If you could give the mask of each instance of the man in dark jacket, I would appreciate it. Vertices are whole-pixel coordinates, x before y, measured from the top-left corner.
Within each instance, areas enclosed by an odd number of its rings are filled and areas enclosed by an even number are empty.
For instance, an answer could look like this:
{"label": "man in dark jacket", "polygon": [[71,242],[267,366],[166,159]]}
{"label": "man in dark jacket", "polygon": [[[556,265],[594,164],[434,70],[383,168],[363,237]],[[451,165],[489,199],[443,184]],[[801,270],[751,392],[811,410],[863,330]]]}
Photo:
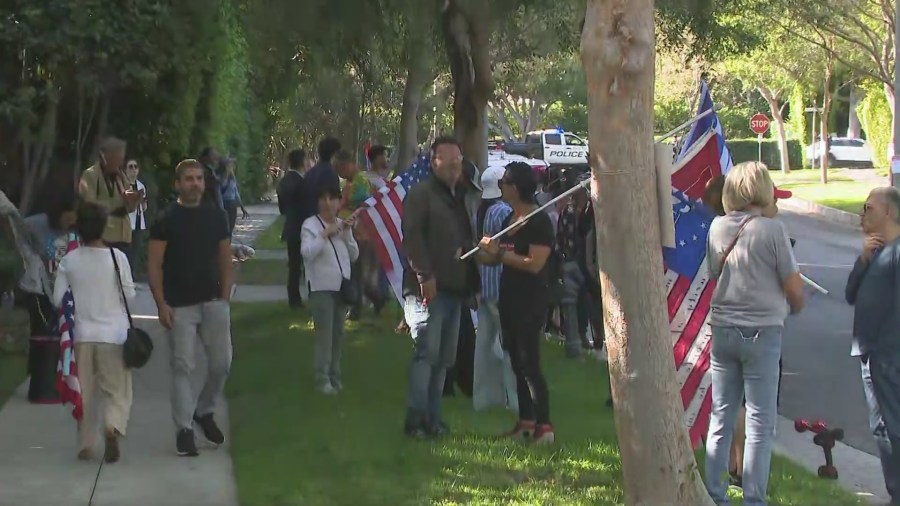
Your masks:
{"label": "man in dark jacket", "polygon": [[[306,177],[309,186],[317,191],[323,188],[327,188],[340,194],[340,179],[332,164],[332,159],[337,152],[341,150],[341,143],[337,139],[329,137],[321,141],[318,146],[318,154],[319,158],[318,163],[307,172]],[[318,211],[314,206],[318,204],[313,203],[310,216]]]}
{"label": "man in dark jacket", "polygon": [[455,363],[461,315],[465,300],[476,292],[478,285],[477,267],[472,260],[460,261],[460,256],[474,245],[474,238],[465,203],[468,186],[462,179],[462,158],[459,144],[452,138],[438,138],[432,146],[432,176],[411,188],[404,201],[403,245],[409,265],[404,274],[404,314],[416,346],[409,371],[407,409],[404,432],[411,437],[418,438],[445,434],[449,430],[440,415],[440,406],[446,372]]}
{"label": "man in dark jacket", "polygon": [[302,300],[300,292],[300,285],[303,267],[301,251],[301,228],[304,221],[314,213],[313,208],[315,201],[314,193],[310,187],[305,173],[306,153],[301,149],[295,149],[288,154],[289,169],[278,185],[277,191],[279,211],[285,217],[281,236],[281,240],[286,243],[288,254],[288,269],[287,288],[289,305],[293,308],[302,307]]}
{"label": "man in dark jacket", "polygon": [[207,147],[202,150],[198,159],[204,167],[205,185],[205,190],[202,199],[203,204],[210,204],[216,206],[224,211],[224,205],[222,197],[220,182],[216,174],[220,162],[220,158],[214,147]]}

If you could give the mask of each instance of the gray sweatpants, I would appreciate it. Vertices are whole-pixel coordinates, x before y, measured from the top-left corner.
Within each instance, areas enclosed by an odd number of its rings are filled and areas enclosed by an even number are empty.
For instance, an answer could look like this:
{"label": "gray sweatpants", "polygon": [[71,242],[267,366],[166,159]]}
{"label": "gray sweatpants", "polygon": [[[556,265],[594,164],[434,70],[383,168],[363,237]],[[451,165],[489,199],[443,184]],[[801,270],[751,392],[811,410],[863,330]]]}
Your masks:
{"label": "gray sweatpants", "polygon": [[339,292],[331,291],[316,291],[310,293],[308,303],[313,320],[315,340],[314,349],[314,365],[316,386],[320,388],[330,385],[336,388],[341,387],[341,369],[340,364],[342,353],[342,346],[344,339],[344,323],[346,316],[346,307],[340,299]]}
{"label": "gray sweatpants", "polygon": [[[195,305],[173,308],[174,322],[172,329],[168,333],[172,358],[172,382],[171,399],[173,420],[178,430],[192,429],[192,420],[195,413],[200,416],[213,413],[216,399],[222,394],[232,361],[232,348],[229,303],[223,300],[215,300]],[[199,338],[205,350],[207,358],[207,374],[199,398],[195,397],[192,386],[191,377],[196,364],[195,345]]]}

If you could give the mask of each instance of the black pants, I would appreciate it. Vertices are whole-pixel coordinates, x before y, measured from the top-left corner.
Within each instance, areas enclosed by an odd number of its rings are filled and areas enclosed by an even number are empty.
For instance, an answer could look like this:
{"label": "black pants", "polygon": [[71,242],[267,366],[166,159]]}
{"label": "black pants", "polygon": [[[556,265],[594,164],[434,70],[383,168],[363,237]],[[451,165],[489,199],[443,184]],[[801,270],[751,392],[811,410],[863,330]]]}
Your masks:
{"label": "black pants", "polygon": [[517,382],[517,393],[520,421],[535,421],[540,425],[550,423],[549,410],[549,394],[547,384],[541,370],[540,359],[540,346],[542,330],[544,326],[547,306],[538,300],[515,300],[519,297],[505,297],[501,294],[498,305],[500,315],[501,331],[503,346],[510,354],[512,368]]}
{"label": "black pants", "polygon": [[58,327],[59,314],[47,296],[29,293],[24,297],[24,302],[29,314],[30,324],[30,332],[28,366],[28,370],[30,377],[28,400],[33,403],[59,403],[59,397],[56,380],[57,365],[60,351],[60,345]]}
{"label": "black pants", "polygon": [[287,284],[288,302],[291,307],[298,307],[302,306],[302,299],[300,291],[300,281],[303,270],[303,264],[301,250],[301,242],[300,238],[286,240],[288,255],[288,269]]}
{"label": "black pants", "polygon": [[236,224],[237,217],[237,213],[238,205],[236,201],[231,201],[227,200],[223,202],[223,206],[226,212],[228,221],[229,230],[232,234]]}

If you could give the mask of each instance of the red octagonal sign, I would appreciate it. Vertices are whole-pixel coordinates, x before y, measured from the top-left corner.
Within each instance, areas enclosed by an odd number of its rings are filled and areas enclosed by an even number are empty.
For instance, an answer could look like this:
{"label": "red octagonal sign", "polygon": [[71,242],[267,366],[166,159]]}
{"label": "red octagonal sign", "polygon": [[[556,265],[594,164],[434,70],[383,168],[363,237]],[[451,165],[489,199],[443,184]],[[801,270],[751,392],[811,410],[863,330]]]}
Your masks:
{"label": "red octagonal sign", "polygon": [[768,130],[770,121],[766,115],[761,113],[757,113],[751,117],[750,122],[750,129],[755,133],[759,135],[765,134]]}

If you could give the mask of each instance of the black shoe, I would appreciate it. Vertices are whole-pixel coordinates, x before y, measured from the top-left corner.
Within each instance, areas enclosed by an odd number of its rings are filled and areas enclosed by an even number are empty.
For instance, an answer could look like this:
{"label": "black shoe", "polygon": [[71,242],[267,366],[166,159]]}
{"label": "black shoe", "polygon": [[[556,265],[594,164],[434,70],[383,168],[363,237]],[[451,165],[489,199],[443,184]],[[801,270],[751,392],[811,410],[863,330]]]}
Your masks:
{"label": "black shoe", "polygon": [[224,435],[213,419],[213,415],[211,412],[210,414],[199,416],[195,414],[193,419],[200,427],[206,439],[211,443],[216,445],[220,445],[224,443],[225,439]]}
{"label": "black shoe", "polygon": [[192,430],[188,429],[183,429],[178,432],[176,438],[176,451],[179,456],[187,456],[194,457],[199,455],[194,438],[194,434]]}
{"label": "black shoe", "polygon": [[440,421],[435,424],[431,424],[427,427],[426,432],[428,436],[433,438],[442,437],[450,434],[450,429],[448,425],[442,421]]}
{"label": "black shoe", "polygon": [[742,477],[738,475],[734,472],[730,472],[729,484],[733,487],[742,488]]}
{"label": "black shoe", "polygon": [[613,399],[611,398],[609,398],[606,402],[606,406],[610,408],[612,408],[614,405]]}
{"label": "black shoe", "polygon": [[425,429],[418,425],[414,425],[407,423],[404,427],[404,434],[408,437],[412,439],[420,440],[427,439],[429,436]]}

